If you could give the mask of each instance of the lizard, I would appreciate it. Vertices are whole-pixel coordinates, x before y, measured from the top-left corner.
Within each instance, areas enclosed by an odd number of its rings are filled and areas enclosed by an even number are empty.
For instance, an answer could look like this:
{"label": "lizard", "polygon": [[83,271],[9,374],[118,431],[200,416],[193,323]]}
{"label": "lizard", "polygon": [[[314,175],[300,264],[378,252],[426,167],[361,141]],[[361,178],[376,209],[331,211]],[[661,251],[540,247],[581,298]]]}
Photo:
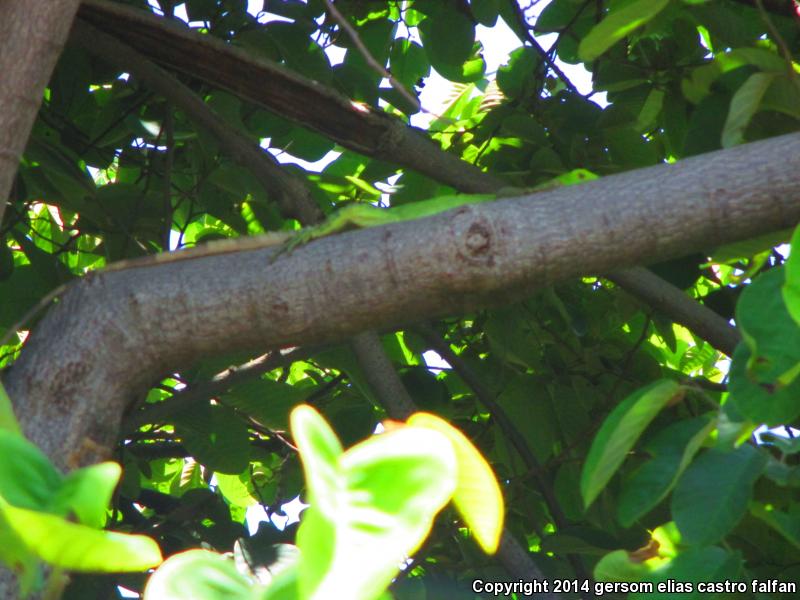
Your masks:
{"label": "lizard", "polygon": [[[352,204],[339,209],[318,225],[306,227],[294,232],[270,232],[256,236],[239,237],[213,241],[186,249],[113,262],[97,272],[106,273],[169,264],[175,262],[278,246],[278,250],[270,259],[270,264],[283,254],[287,254],[296,248],[318,239],[356,228],[365,228],[392,223],[415,220],[431,216],[468,204],[491,201],[502,198],[533,193],[582,182],[598,178],[595,174],[585,169],[575,169],[536,186],[528,188],[505,187],[493,194],[452,194],[388,208],[383,208],[368,204]],[[25,324],[56,298],[61,296],[71,281],[50,291],[0,338],[0,346],[5,345],[14,333],[23,328]]]}
{"label": "lizard", "polygon": [[354,204],[348,205],[331,214],[327,219],[318,225],[303,228],[294,234],[284,245],[272,259],[273,261],[281,254],[317,239],[352,229],[365,228],[399,222],[415,220],[435,215],[468,204],[492,201],[498,199],[534,193],[590,180],[597,179],[597,175],[586,169],[575,169],[536,186],[527,188],[506,187],[493,194],[464,194],[446,195],[402,205],[383,208],[369,204]]}

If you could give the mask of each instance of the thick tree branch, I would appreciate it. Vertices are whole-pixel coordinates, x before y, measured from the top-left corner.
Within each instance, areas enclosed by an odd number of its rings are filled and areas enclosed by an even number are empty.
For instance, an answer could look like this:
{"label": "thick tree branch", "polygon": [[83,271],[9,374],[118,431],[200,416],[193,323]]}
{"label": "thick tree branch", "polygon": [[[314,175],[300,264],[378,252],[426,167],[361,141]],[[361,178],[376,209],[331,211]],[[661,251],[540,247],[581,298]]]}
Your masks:
{"label": "thick tree branch", "polygon": [[112,62],[121,69],[131,72],[151,89],[164,97],[185,113],[197,125],[215,136],[224,151],[253,174],[268,194],[276,199],[283,215],[288,218],[296,218],[306,225],[318,223],[324,216],[311,195],[304,181],[286,172],[271,155],[242,133],[233,129],[208,107],[193,91],[170,74],[166,73],[139,53],[112,37],[81,21],[76,21],[71,40],[101,59]]}
{"label": "thick tree branch", "polygon": [[2,223],[7,198],[32,126],[42,100],[44,90],[59,56],[80,0],[30,0],[26,2],[4,2],[0,4],[0,91],[0,185],[0,223]]}
{"label": "thick tree branch", "polygon": [[323,238],[271,263],[272,249],[208,257],[89,276],[72,287],[39,325],[7,378],[7,390],[18,407],[25,432],[63,467],[84,464],[106,456],[118,433],[107,424],[117,423],[131,397],[167,372],[177,370],[204,356],[232,350],[323,343],[346,338],[366,329],[399,326],[435,316],[458,313],[519,298],[539,287],[582,274],[604,273],[642,261],[657,261],[795,225],[800,217],[800,134],[793,134],[702,156],[525,197],[463,207],[435,217]]}
{"label": "thick tree branch", "polygon": [[[350,100],[316,82],[308,80],[269,61],[255,58],[210,36],[205,36],[150,14],[99,0],[85,0],[80,12],[82,18],[124,40],[156,61],[203,79],[212,85],[229,89],[255,103],[312,128],[348,148],[411,168],[463,192],[496,192],[505,185],[502,181],[445,152],[422,135],[389,116],[367,108],[355,108]],[[691,316],[695,321],[683,323],[691,329],[706,330],[714,320],[710,310],[688,306],[696,303],[676,289],[669,296],[670,304],[663,302],[660,308],[667,315]],[[629,275],[634,279],[648,276],[635,270]],[[715,338],[724,337],[724,333],[715,331]]]}
{"label": "thick tree branch", "polygon": [[81,19],[125,42],[153,61],[230,91],[241,97],[319,132],[349,149],[390,162],[398,162],[460,189],[476,192],[488,192],[502,187],[502,183],[452,155],[443,152],[421,132],[382,112],[354,103],[346,97],[315,81],[309,80],[275,63],[248,53],[209,35],[202,35],[174,22],[159,18],[152,14],[101,0],[84,0],[79,12]]}

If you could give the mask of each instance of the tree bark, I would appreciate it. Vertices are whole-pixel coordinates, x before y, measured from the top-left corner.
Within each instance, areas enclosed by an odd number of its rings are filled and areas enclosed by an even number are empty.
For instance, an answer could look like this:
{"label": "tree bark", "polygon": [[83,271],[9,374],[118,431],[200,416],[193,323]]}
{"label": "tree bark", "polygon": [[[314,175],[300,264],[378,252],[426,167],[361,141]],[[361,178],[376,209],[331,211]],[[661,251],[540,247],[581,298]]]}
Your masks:
{"label": "tree bark", "polygon": [[529,196],[464,207],[430,218],[336,235],[313,242],[271,263],[273,248],[92,275],[73,285],[37,328],[5,381],[27,435],[62,467],[69,468],[106,458],[115,441],[119,420],[130,399],[166,373],[178,370],[201,358],[228,351],[341,341],[365,329],[393,327],[515,300],[544,285],[579,275],[605,273],[630,265],[659,261],[795,225],[800,217],[800,134],[793,134],[698,157]]}
{"label": "tree bark", "polygon": [[0,3],[0,83],[0,223],[2,223],[7,198],[23,151],[43,97],[43,93],[69,32],[72,21],[79,4],[79,0],[30,0],[23,2],[9,1]]}

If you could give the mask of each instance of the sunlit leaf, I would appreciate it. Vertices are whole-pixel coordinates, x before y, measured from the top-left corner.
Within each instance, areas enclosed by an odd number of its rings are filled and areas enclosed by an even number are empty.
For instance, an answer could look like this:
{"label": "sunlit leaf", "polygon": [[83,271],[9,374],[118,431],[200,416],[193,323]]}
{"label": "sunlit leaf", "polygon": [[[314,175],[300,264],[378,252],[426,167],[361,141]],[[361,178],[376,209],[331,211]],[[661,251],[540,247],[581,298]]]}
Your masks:
{"label": "sunlit leaf", "polygon": [[584,37],[579,46],[579,54],[583,62],[592,61],[621,39],[639,27],[645,24],[654,17],[669,4],[669,0],[634,0],[636,1],[618,5],[610,10],[608,15],[590,31],[588,35]]}
{"label": "sunlit leaf", "polygon": [[605,420],[594,440],[584,465],[581,481],[581,492],[585,506],[590,506],[620,466],[638,438],[663,407],[679,398],[682,393],[680,385],[670,380],[661,380],[639,390],[620,403]]}
{"label": "sunlit leaf", "polygon": [[42,509],[48,506],[51,500],[62,484],[63,477],[54,467],[48,458],[34,445],[17,433],[6,430],[0,430],[0,456],[6,458],[0,462],[0,498],[17,507],[36,509]]}
{"label": "sunlit leaf", "polygon": [[32,554],[51,564],[71,571],[108,572],[141,571],[158,565],[162,560],[159,548],[155,541],[146,536],[124,534],[96,529],[70,522],[56,515],[15,507],[0,500],[0,527],[10,528]]}
{"label": "sunlit leaf", "polygon": [[312,408],[303,405],[293,411],[291,420],[293,436],[301,454],[309,488],[310,507],[304,514],[297,537],[297,544],[301,551],[299,590],[302,598],[325,598],[334,596],[345,588],[354,597],[372,599],[380,595],[398,571],[401,561],[416,550],[427,535],[435,515],[452,496],[457,483],[457,463],[451,441],[441,433],[417,427],[403,427],[369,439],[340,454],[341,449],[332,431]]}
{"label": "sunlit leaf", "polygon": [[502,530],[504,513],[503,497],[498,483],[490,466],[468,438],[460,431],[439,417],[428,413],[415,413],[408,421],[409,426],[429,428],[445,435],[452,442],[456,455],[458,474],[457,486],[452,500],[468,526],[473,530],[476,540],[486,552],[496,552]]}
{"label": "sunlit leaf", "polygon": [[112,462],[105,462],[79,469],[71,472],[64,479],[63,483],[51,501],[50,510],[59,514],[74,513],[81,524],[99,528],[105,523],[107,511],[115,488],[119,480],[122,471],[119,464]]}
{"label": "sunlit leaf", "polygon": [[257,597],[251,589],[252,583],[236,570],[233,561],[219,554],[205,550],[190,550],[172,556],[161,565],[149,580],[143,594],[143,600],[253,600]]}
{"label": "sunlit leaf", "polygon": [[12,433],[16,433],[20,434],[21,430],[19,424],[16,419],[11,402],[1,383],[0,384],[0,430],[5,430]]}

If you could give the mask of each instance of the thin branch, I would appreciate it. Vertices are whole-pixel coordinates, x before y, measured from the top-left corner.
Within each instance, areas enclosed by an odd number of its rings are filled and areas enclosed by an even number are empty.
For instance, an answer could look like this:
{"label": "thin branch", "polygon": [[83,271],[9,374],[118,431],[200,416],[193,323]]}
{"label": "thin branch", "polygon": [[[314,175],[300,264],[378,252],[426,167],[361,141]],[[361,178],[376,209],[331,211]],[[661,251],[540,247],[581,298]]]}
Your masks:
{"label": "thin branch", "polygon": [[424,110],[418,98],[414,96],[382,65],[374,58],[346,17],[343,16],[331,0],[324,0],[327,9],[331,15],[343,30],[347,33],[351,40],[370,68],[389,81],[390,85],[407,101],[418,111]]}
{"label": "thin branch", "polygon": [[650,306],[669,316],[674,321],[685,326],[719,350],[731,357],[741,338],[739,332],[722,317],[707,307],[689,298],[685,293],[644,268],[639,268],[615,272],[608,275],[609,279]]}
{"label": "thin branch", "polygon": [[[405,420],[418,409],[402,382],[385,352],[378,336],[374,332],[354,336],[351,345],[358,359],[368,383],[391,418],[399,420]],[[542,579],[544,575],[533,561],[526,549],[522,548],[510,532],[505,528],[498,553],[498,557],[509,573],[516,577],[524,576],[530,579]],[[551,598],[559,598],[557,594]]]}
{"label": "thin branch", "polygon": [[295,349],[289,352],[283,353],[277,351],[264,354],[242,365],[231,367],[219,373],[205,383],[185,388],[162,402],[150,405],[144,410],[135,412],[126,418],[122,426],[122,431],[131,431],[149,423],[160,423],[168,420],[177,413],[187,409],[199,401],[208,399],[222,394],[235,385],[250,380],[275,369],[287,366],[301,357],[308,355],[308,349]]}
{"label": "thin branch", "polygon": [[785,62],[789,78],[799,93],[800,91],[800,80],[794,68],[794,62],[792,54],[783,38],[767,12],[764,5],[764,0],[755,0],[756,5],[760,15],[770,33],[773,37],[775,42],[780,50]]}
{"label": "thin branch", "polygon": [[516,0],[509,0],[509,4],[517,20],[519,26],[524,33],[527,40],[530,45],[540,57],[547,67],[555,73],[558,78],[562,80],[567,88],[571,91],[580,95],[579,91],[566,75],[538,42],[532,34],[523,14]]}

